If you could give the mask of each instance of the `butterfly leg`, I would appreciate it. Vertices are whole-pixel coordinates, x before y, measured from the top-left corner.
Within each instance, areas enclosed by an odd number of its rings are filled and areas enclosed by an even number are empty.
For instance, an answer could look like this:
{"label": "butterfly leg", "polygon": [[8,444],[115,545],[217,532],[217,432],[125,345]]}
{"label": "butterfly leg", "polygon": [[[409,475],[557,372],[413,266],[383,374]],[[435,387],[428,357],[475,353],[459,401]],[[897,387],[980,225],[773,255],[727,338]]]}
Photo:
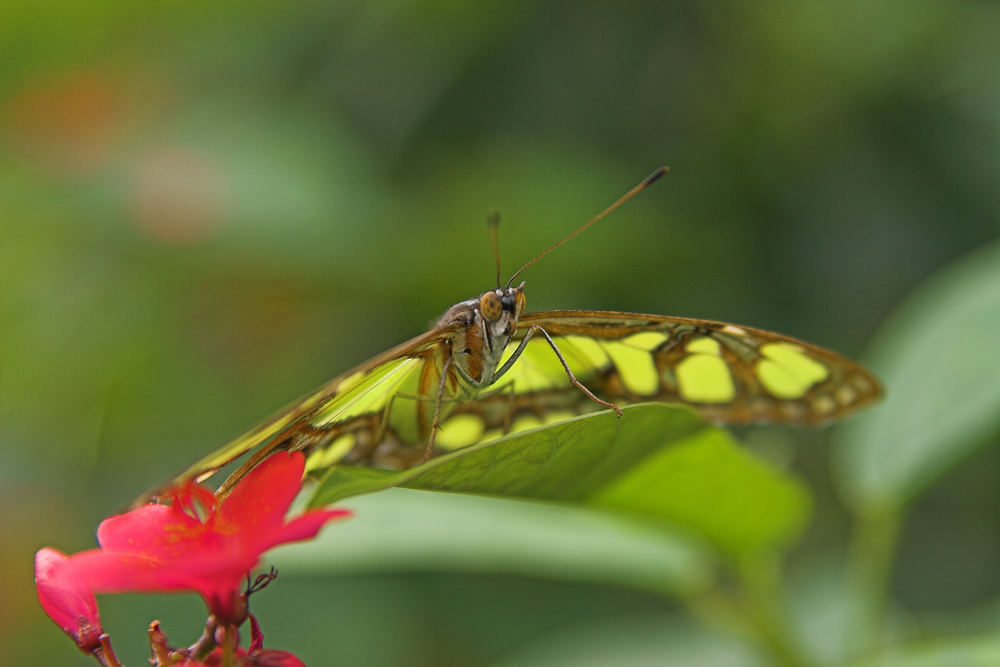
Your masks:
{"label": "butterfly leg", "polygon": [[389,424],[390,414],[396,397],[407,398],[409,397],[393,394],[389,399],[378,420],[377,428],[375,429],[373,441],[376,446],[383,441]]}
{"label": "butterfly leg", "polygon": [[449,370],[452,363],[452,357],[447,355],[442,366],[441,374],[436,397],[433,417],[429,437],[423,455],[417,465],[427,462],[433,451],[436,434],[440,424],[440,420],[441,406]]}
{"label": "butterfly leg", "polygon": [[540,332],[544,337],[560,362],[571,383],[587,396],[591,400],[600,405],[614,410],[618,417],[622,417],[622,410],[615,404],[601,399],[594,394],[576,378],[555,342],[544,328],[537,324],[532,324],[526,332],[520,343],[506,363],[494,373],[490,383],[495,382],[510,369],[526,347],[527,343],[535,334]]}
{"label": "butterfly leg", "polygon": [[512,425],[515,406],[516,393],[514,389],[514,383],[510,383],[501,391],[507,395],[507,408],[504,415],[502,429],[502,433],[505,435],[510,433]]}

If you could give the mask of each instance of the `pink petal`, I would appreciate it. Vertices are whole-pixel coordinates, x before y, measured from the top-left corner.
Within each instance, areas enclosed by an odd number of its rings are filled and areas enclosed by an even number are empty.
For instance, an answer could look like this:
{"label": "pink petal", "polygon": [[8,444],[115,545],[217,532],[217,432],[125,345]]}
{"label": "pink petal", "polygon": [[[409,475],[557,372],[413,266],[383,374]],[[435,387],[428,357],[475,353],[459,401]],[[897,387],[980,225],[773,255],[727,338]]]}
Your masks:
{"label": "pink petal", "polygon": [[291,453],[282,451],[273,454],[246,475],[223,501],[215,516],[221,530],[228,530],[264,538],[268,532],[280,529],[289,507],[301,488],[305,462],[304,455],[300,452]]}
{"label": "pink petal", "polygon": [[46,614],[85,652],[92,652],[100,646],[100,637],[103,633],[98,613],[96,599],[92,590],[84,586],[82,581],[66,576],[62,567],[68,559],[65,555],[55,549],[43,548],[36,553],[35,562],[35,581],[39,601]]}
{"label": "pink petal", "polygon": [[183,537],[198,533],[204,529],[203,524],[196,518],[183,513],[170,506],[157,504],[149,504],[132,510],[127,513],[106,518],[99,526],[97,534],[101,547],[107,550],[129,553],[137,553],[160,552],[174,547]]}
{"label": "pink petal", "polygon": [[67,557],[61,567],[63,576],[72,581],[85,582],[89,591],[105,593],[140,591],[144,592],[190,590],[200,592],[206,599],[219,598],[225,599],[241,589],[243,576],[257,564],[257,556],[250,559],[222,557],[216,554],[201,556],[195,553],[188,559],[172,562],[135,554],[104,551],[100,549],[92,549]]}
{"label": "pink petal", "polygon": [[330,509],[328,510],[316,510],[310,511],[290,521],[274,534],[272,540],[262,547],[261,552],[284,543],[312,539],[326,523],[332,520],[352,517],[353,513],[349,510],[343,509]]}
{"label": "pink petal", "polygon": [[134,554],[113,552],[100,549],[92,549],[72,555],[66,559],[63,569],[64,575],[76,581],[86,582],[90,590],[103,593],[119,592],[135,590],[140,591],[172,590],[187,582],[178,582],[176,576],[171,572],[165,572],[161,562],[157,559]]}

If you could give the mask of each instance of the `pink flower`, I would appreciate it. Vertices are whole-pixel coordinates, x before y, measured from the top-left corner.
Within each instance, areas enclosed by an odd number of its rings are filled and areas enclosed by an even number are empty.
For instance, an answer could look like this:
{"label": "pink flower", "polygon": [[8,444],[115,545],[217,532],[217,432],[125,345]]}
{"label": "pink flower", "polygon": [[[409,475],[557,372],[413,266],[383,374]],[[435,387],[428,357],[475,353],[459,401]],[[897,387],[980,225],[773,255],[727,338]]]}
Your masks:
{"label": "pink flower", "polygon": [[39,600],[45,612],[77,645],[83,652],[92,653],[101,646],[100,638],[103,633],[101,626],[95,597],[92,592],[78,589],[75,582],[53,574],[53,570],[66,560],[66,556],[54,549],[44,548],[37,552],[35,559],[35,580]]}
{"label": "pink flower", "polygon": [[193,590],[202,595],[219,624],[238,626],[247,616],[245,598],[241,593],[242,581],[257,564],[265,551],[280,544],[312,538],[327,521],[351,515],[347,510],[313,510],[286,522],[285,514],[301,486],[305,457],[300,453],[278,452],[247,474],[221,502],[209,491],[193,483],[176,491],[172,505],[151,504],[104,520],[97,531],[100,547],[66,557],[53,549],[42,549],[36,556],[36,586],[44,611],[83,649],[93,643],[92,635],[101,633],[94,593]]}

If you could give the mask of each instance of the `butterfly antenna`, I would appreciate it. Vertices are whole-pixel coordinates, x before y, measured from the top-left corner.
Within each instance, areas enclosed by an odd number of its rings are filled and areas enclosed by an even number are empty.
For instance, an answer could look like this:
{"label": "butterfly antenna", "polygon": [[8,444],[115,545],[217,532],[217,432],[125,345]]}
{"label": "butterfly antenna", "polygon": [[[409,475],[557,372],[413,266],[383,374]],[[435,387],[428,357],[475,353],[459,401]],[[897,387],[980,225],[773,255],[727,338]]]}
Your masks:
{"label": "butterfly antenna", "polygon": [[500,218],[499,210],[490,210],[487,215],[487,224],[489,232],[490,242],[496,266],[496,279],[497,289],[500,289],[501,283],[501,269],[498,236],[498,230]]}
{"label": "butterfly antenna", "polygon": [[507,284],[508,288],[519,275],[532,265],[542,258],[612,212],[631,198],[642,191],[670,170],[664,165],[656,170],[603,211],[560,240],[556,242],[530,260],[511,276]]}

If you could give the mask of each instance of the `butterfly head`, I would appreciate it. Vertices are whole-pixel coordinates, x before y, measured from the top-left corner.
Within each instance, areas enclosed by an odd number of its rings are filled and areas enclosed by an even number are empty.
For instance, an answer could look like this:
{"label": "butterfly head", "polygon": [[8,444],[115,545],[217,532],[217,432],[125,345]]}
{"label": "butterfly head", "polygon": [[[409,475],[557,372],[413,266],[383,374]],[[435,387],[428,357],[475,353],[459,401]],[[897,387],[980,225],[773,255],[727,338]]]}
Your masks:
{"label": "butterfly head", "polygon": [[524,281],[518,287],[504,287],[484,292],[479,298],[478,311],[484,321],[485,327],[495,335],[512,335],[516,327],[517,321],[526,304],[526,298],[524,292]]}
{"label": "butterfly head", "polygon": [[502,318],[506,312],[515,321],[522,311],[526,303],[526,298],[523,290],[524,281],[517,287],[498,288],[494,290],[490,290],[482,294],[479,300],[479,311],[488,322],[496,322]]}
{"label": "butterfly head", "polygon": [[438,321],[438,326],[447,326],[453,328],[453,333],[449,334],[454,366],[462,378],[476,386],[486,386],[491,383],[507,345],[516,331],[518,319],[526,304],[523,281],[518,287],[502,287],[484,292],[480,297],[461,302],[449,309]]}

